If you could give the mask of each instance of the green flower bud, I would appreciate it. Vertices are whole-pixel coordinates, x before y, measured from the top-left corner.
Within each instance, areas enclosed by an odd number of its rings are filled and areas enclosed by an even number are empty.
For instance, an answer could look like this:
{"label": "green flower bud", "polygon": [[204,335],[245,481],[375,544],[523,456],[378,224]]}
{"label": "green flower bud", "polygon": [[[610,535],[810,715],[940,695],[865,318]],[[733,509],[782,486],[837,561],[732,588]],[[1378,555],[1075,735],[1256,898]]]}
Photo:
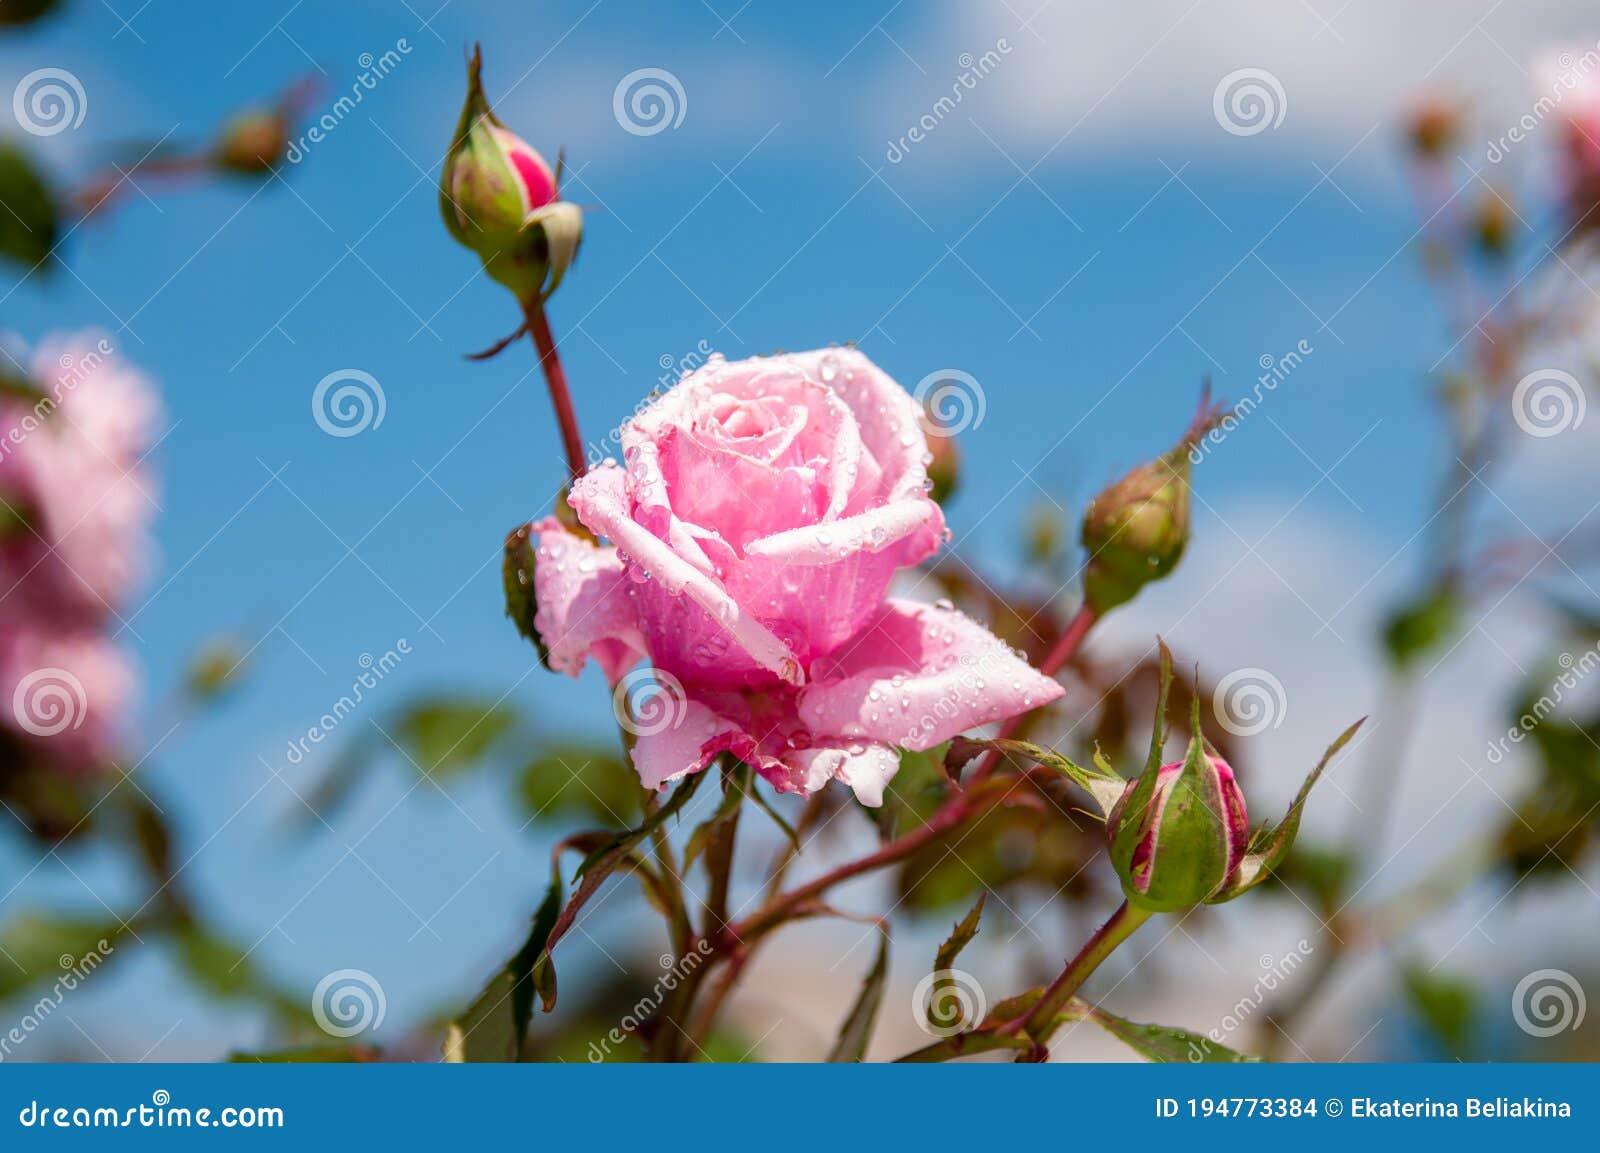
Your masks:
{"label": "green flower bud", "polygon": [[443,169],[440,185],[440,210],[450,236],[479,256],[488,274],[526,301],[545,299],[552,292],[575,256],[581,236],[581,209],[558,199],[558,176],[535,149],[506,128],[492,112],[481,85],[481,52],[475,49],[468,65],[468,93]]}
{"label": "green flower bud", "polygon": [[1176,567],[1188,543],[1190,526],[1192,450],[1218,416],[1204,396],[1199,414],[1181,441],[1164,455],[1134,469],[1093,498],[1085,511],[1080,538],[1088,555],[1084,572],[1085,599],[1098,616],[1132,599],[1148,583],[1165,577]]}
{"label": "green flower bud", "polygon": [[1185,759],[1168,763],[1131,783],[1106,820],[1111,857],[1130,904],[1154,912],[1179,911],[1204,902],[1227,888],[1243,862],[1249,834],[1244,798],[1226,761],[1208,752],[1199,734],[1191,742]]}
{"label": "green flower bud", "polygon": [[237,115],[225,125],[217,142],[214,154],[216,165],[225,170],[244,175],[259,175],[269,172],[284,160],[289,145],[290,125],[288,114],[282,109],[248,111]]}

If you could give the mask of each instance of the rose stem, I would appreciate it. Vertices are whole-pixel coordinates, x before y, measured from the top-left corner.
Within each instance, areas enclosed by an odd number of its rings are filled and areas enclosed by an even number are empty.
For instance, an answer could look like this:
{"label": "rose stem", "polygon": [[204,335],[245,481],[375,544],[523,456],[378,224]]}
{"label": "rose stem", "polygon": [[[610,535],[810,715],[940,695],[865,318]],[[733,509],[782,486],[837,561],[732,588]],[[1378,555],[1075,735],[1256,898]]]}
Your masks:
{"label": "rose stem", "polygon": [[1045,991],[1042,997],[1025,1017],[1005,1027],[1004,1032],[1024,1030],[1042,1046],[1056,1029],[1056,1017],[1088,977],[1151,916],[1151,912],[1134,908],[1124,901],[1105,923],[1091,937]]}
{"label": "rose stem", "polygon": [[534,300],[524,302],[523,308],[529,330],[538,352],[561,432],[571,478],[576,479],[586,471],[584,452],[566,376],[557,352],[557,348],[542,303]]}

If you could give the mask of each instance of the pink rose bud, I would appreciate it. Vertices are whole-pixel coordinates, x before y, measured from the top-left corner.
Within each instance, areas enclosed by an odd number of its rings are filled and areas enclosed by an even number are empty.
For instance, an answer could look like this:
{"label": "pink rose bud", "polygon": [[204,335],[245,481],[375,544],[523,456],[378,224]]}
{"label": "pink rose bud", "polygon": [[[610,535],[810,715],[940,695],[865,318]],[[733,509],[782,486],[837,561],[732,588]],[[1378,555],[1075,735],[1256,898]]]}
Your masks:
{"label": "pink rose bud", "polygon": [[481,85],[481,52],[476,49],[469,63],[469,90],[443,169],[440,187],[441,214],[452,237],[480,256],[489,275],[525,299],[548,297],[574,257],[581,234],[581,210],[558,199],[558,178],[537,150],[506,128],[492,112]]}
{"label": "pink rose bud", "polygon": [[1245,802],[1228,763],[1206,750],[1202,737],[1196,732],[1184,760],[1170,762],[1132,782],[1106,821],[1112,860],[1131,904],[1156,912],[1178,911],[1202,903],[1223,891],[1242,865],[1249,836]]}

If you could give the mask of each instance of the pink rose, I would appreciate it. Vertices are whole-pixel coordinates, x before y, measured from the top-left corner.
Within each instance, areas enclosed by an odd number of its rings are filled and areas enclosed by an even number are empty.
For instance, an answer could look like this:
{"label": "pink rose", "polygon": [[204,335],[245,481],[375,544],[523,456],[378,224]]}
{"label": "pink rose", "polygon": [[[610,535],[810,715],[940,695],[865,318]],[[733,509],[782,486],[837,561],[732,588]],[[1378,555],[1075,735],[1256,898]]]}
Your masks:
{"label": "pink rose", "polygon": [[11,397],[0,401],[0,508],[10,522],[0,532],[0,615],[13,608],[71,621],[108,615],[123,606],[146,572],[149,525],[157,509],[154,483],[141,459],[153,442],[161,407],[145,379],[101,343],[74,337],[47,343],[34,358],[32,383],[45,399]]}
{"label": "pink rose", "polygon": [[59,633],[23,626],[0,629],[0,723],[56,766],[74,772],[106,766],[114,755],[117,733],[135,694],[136,679],[124,653],[102,635],[90,632]]}
{"label": "pink rose", "polygon": [[983,627],[952,609],[886,597],[893,576],[933,554],[946,534],[941,510],[928,496],[928,449],[914,401],[899,385],[853,348],[726,362],[719,356],[683,379],[622,429],[624,467],[603,464],[575,482],[569,500],[585,526],[610,545],[595,545],[549,518],[535,524],[535,622],[553,668],[575,676],[592,655],[615,685],[641,659],[649,657],[654,684],[666,691],[664,723],[639,724],[632,758],[645,786],[655,788],[703,768],[720,751],[731,751],[783,791],[814,791],[838,777],[874,806],[900,763],[896,747],[927,749],[979,724],[1007,718],[1061,696],[1060,686],[1034,670]]}

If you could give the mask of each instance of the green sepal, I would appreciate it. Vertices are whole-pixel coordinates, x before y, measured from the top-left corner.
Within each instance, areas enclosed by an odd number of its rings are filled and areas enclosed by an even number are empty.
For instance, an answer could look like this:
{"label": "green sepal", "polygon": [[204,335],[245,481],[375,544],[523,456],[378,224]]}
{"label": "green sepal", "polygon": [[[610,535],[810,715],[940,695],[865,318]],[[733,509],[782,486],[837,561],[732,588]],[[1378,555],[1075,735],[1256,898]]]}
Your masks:
{"label": "green sepal", "polygon": [[888,953],[889,937],[886,925],[880,925],[880,938],[874,962],[865,979],[860,993],[841,1026],[837,1039],[827,1058],[832,1063],[863,1061],[883,998],[888,972]]}
{"label": "green sepal", "polygon": [[981,751],[988,750],[1036,763],[1059,773],[1090,795],[1099,809],[1102,819],[1107,816],[1126,790],[1128,784],[1103,762],[1097,762],[1096,770],[1087,769],[1061,754],[1029,742],[1011,739],[978,739],[959,736],[953,738],[945,760],[946,771],[955,773]]}
{"label": "green sepal", "polygon": [[1283,819],[1275,825],[1263,825],[1252,836],[1241,864],[1229,886],[1208,899],[1208,904],[1219,904],[1233,899],[1264,882],[1287,856],[1297,835],[1305,804],[1313,787],[1326,767],[1366,721],[1364,716],[1346,729],[1327,749],[1315,767],[1306,778]]}

